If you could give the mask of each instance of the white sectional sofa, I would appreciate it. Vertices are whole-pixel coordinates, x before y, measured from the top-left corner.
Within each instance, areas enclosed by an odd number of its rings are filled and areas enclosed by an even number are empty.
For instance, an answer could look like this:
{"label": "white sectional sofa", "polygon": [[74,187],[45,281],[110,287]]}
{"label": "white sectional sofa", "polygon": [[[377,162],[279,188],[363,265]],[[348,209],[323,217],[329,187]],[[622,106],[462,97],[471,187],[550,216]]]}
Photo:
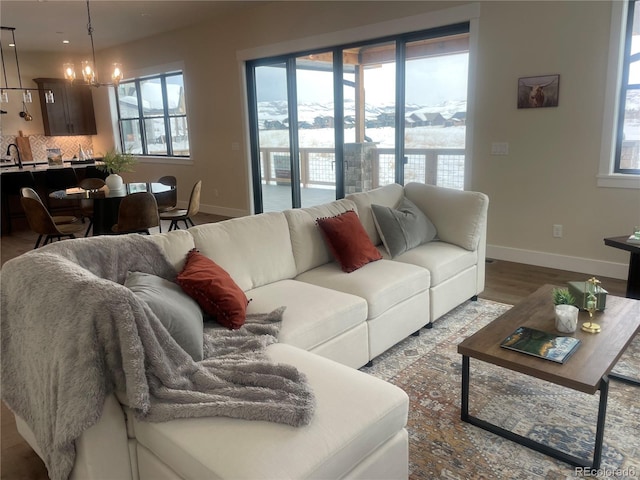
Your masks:
{"label": "white sectional sofa", "polygon": [[[152,236],[178,271],[182,270],[187,252],[194,247],[226,270],[250,300],[247,313],[267,312],[286,305],[278,342],[266,349],[272,360],[293,365],[306,374],[318,402],[311,424],[296,428],[280,424],[215,417],[154,423],[137,421],[113,395],[109,396],[101,420],[76,441],[77,456],[72,478],[160,479],[261,478],[406,478],[408,474],[407,395],[400,389],[356,370],[407,336],[432,323],[453,308],[483,291],[488,198],[482,193],[459,191],[418,184],[384,186],[321,206],[243,217]],[[434,223],[438,237],[391,259],[385,249],[373,219],[371,204],[395,208],[406,196]],[[369,238],[384,257],[350,273],[344,273],[334,259],[315,220],[334,216],[355,209]],[[27,423],[16,416],[19,431],[38,452],[38,446]]]}

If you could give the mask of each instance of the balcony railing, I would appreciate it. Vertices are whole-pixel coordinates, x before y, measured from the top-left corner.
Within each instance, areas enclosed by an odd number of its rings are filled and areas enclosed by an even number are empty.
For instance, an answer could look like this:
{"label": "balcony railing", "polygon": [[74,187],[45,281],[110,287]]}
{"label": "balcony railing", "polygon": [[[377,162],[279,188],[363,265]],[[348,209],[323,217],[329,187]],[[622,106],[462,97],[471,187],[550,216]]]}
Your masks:
{"label": "balcony railing", "polygon": [[[415,182],[424,183],[462,190],[464,187],[465,149],[440,148],[438,149],[405,149],[406,163],[404,167],[404,183]],[[335,187],[335,150],[331,148],[300,148],[300,178],[302,188],[325,187]],[[289,150],[285,148],[264,148],[260,150],[262,183],[269,185],[284,185],[290,183],[290,163]],[[374,187],[394,183],[395,179],[395,154],[393,149],[377,148],[373,160]]]}

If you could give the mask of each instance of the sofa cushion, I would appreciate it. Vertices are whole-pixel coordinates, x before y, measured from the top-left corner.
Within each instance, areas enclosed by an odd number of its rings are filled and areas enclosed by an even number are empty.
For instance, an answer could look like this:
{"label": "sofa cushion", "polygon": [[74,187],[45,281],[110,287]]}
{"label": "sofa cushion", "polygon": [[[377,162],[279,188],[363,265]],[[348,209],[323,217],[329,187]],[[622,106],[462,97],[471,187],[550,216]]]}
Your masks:
{"label": "sofa cushion", "polygon": [[486,225],[489,198],[484,194],[479,192],[463,191],[416,183],[409,183],[404,187],[405,195],[424,212],[427,217],[433,222],[437,229],[439,239],[445,242],[454,244],[471,251],[477,249]]}
{"label": "sofa cushion", "polygon": [[178,344],[196,361],[202,360],[203,354],[203,319],[202,312],[198,304],[182,290],[179,285],[154,275],[141,272],[128,272],[124,285],[133,291],[135,295],[148,305]]}
{"label": "sofa cushion", "polygon": [[282,212],[271,212],[263,214],[231,219],[222,222],[199,225],[188,230],[194,236],[194,244],[204,255],[210,258],[227,271],[243,291],[284,279],[293,278],[296,274],[296,267],[291,246],[288,223]]}
{"label": "sofa cushion", "polygon": [[175,230],[167,233],[153,234],[147,237],[162,247],[163,250],[170,263],[173,265],[177,272],[182,270],[186,261],[186,256],[189,251],[195,247],[193,236],[187,230]]}
{"label": "sofa cushion", "polygon": [[370,240],[361,224],[355,211],[348,211],[333,217],[319,218],[317,222],[334,257],[338,262],[344,272],[350,273],[373,261],[380,260],[382,257]]}
{"label": "sofa cushion", "polygon": [[316,222],[317,218],[331,217],[355,208],[355,203],[343,199],[317,206],[298,209],[285,210],[284,214],[288,222],[291,242],[297,274],[301,273],[318,266],[332,261],[333,257]]}
{"label": "sofa cushion", "polygon": [[440,241],[433,241],[419,246],[398,256],[393,260],[419,266],[429,270],[431,277],[431,287],[436,286],[460,273],[476,264],[478,260],[478,256],[476,251],[469,251],[458,246]]}
{"label": "sofa cushion", "polygon": [[281,327],[278,337],[279,342],[289,344],[306,350],[310,350],[319,345],[334,338],[366,321],[367,317],[367,305],[364,299],[338,291],[294,280],[284,280],[250,290],[246,293],[252,300],[248,308],[247,313],[269,312],[282,305],[286,305]]}
{"label": "sofa cushion", "polygon": [[345,198],[354,202],[356,206],[356,210],[365,229],[373,244],[378,245],[382,242],[375,225],[371,208],[371,204],[375,204],[394,208],[399,205],[404,195],[402,186],[397,184],[390,184],[369,191],[356,193],[347,195]]}
{"label": "sofa cushion", "polygon": [[210,259],[194,249],[188,253],[184,269],[178,274],[176,281],[188,295],[195,299],[202,309],[219,323],[224,326],[231,329],[238,329],[244,324],[246,317],[247,297],[226,271]]}
{"label": "sofa cushion", "polygon": [[298,428],[276,423],[215,417],[176,420],[158,423],[146,422],[134,418],[137,441],[166,464],[179,478],[206,479],[261,479],[346,478],[352,468],[404,428],[408,413],[408,397],[401,389],[372,376],[286,344],[278,343],[268,347],[266,351],[272,360],[293,366],[306,375],[316,399],[315,414],[309,425]]}
{"label": "sofa cushion", "polygon": [[430,284],[430,275],[427,269],[408,264],[385,259],[368,264],[349,274],[345,274],[336,263],[322,265],[300,275],[295,279],[344,292],[364,298],[368,305],[368,319],[375,318],[394,306],[429,288]]}
{"label": "sofa cushion", "polygon": [[372,204],[371,207],[376,227],[384,245],[391,258],[422,244],[433,240],[437,233],[434,225],[414,203],[404,197],[399,206],[395,208]]}

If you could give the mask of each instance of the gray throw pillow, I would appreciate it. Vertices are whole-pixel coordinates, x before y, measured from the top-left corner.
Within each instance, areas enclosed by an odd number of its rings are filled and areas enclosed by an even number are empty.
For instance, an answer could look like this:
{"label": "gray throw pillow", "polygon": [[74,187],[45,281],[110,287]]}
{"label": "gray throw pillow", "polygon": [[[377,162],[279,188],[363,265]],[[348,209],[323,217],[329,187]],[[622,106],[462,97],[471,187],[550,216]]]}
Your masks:
{"label": "gray throw pillow", "polygon": [[203,359],[203,316],[199,305],[181,289],[179,285],[159,277],[141,272],[128,272],[125,284],[140,299],[146,302],[174,339],[196,362]]}
{"label": "gray throw pillow", "polygon": [[395,257],[409,250],[434,239],[437,233],[435,226],[417,206],[407,198],[405,197],[397,208],[392,208],[374,204],[371,205],[375,224],[385,247],[391,258]]}

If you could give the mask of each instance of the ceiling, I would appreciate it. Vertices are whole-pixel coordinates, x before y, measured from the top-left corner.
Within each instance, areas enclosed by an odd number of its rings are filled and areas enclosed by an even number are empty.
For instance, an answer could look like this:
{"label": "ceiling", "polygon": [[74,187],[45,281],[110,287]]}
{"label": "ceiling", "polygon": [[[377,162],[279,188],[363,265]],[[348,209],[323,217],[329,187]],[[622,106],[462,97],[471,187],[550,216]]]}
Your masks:
{"label": "ceiling", "polygon": [[[250,8],[261,2],[236,0],[232,1],[204,0],[195,1],[183,0],[91,0],[89,4],[96,51],[105,48],[192,25],[239,10]],[[34,51],[78,53],[85,52],[90,48],[90,41],[87,30],[87,5],[85,0],[2,0],[0,4],[0,22],[2,26],[15,28],[14,32],[18,52]],[[3,30],[1,40],[3,49],[7,48],[11,39],[11,32]],[[62,40],[69,40],[70,44],[63,44]]]}

